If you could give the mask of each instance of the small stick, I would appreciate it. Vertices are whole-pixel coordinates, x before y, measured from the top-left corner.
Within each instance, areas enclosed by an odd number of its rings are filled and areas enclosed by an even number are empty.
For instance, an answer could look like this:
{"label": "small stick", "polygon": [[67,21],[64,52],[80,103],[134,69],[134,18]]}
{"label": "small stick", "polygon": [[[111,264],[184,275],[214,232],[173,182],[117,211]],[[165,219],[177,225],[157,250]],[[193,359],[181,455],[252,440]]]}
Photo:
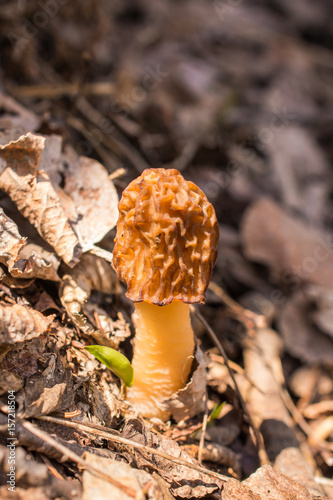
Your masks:
{"label": "small stick", "polygon": [[204,446],[205,436],[207,427],[208,417],[208,408],[207,403],[208,395],[207,397],[207,392],[206,390],[205,397],[205,412],[204,414],[202,426],[198,452],[198,460],[201,465],[202,463],[202,457]]}
{"label": "small stick", "polygon": [[61,98],[64,96],[89,95],[114,95],[115,91],[115,86],[109,82],[95,82],[93,83],[88,83],[84,84],[76,83],[67,83],[45,84],[38,85],[18,86],[7,90],[11,95],[16,97],[33,98]]}
{"label": "small stick", "polygon": [[114,430],[102,426],[85,423],[69,421],[49,416],[42,416],[36,418],[57,424],[83,430],[91,434],[101,436],[108,440],[112,441],[135,448],[141,449],[149,453],[159,456],[176,464],[190,468],[224,482],[230,479],[228,477],[209,470],[186,461],[145,445],[122,437],[116,434]]}
{"label": "small stick", "polygon": [[125,168],[121,167],[122,168],[119,168],[109,174],[109,179],[112,181],[126,174],[127,170]]}

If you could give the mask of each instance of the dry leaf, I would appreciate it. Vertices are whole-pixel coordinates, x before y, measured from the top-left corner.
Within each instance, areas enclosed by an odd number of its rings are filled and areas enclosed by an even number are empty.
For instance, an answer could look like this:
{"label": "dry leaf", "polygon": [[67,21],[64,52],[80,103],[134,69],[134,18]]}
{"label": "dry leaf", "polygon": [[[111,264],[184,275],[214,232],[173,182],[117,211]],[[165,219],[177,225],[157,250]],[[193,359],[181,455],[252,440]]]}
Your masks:
{"label": "dry leaf", "polygon": [[37,171],[41,153],[44,148],[45,141],[43,137],[31,134],[26,135],[22,136],[17,140],[0,147],[0,188],[8,194],[24,217],[28,219],[30,223],[36,227],[39,233],[55,250],[58,255],[71,267],[76,264],[81,253],[81,249],[78,239],[69,222],[60,203],[59,199],[45,171]]}
{"label": "dry leaf", "polygon": [[[123,485],[128,487],[137,492],[138,498],[144,498],[143,491],[143,487],[147,487],[149,492],[148,495],[149,500],[165,500],[164,494],[161,490],[159,483],[151,475],[144,471],[132,468],[126,463],[94,455],[86,452],[83,457],[89,464],[109,475]],[[122,490],[111,484],[107,481],[95,476],[86,469],[83,474],[83,495],[82,500],[90,500],[94,499],[103,500],[133,500],[133,497],[128,495]],[[171,494],[167,500],[172,500]]]}
{"label": "dry leaf", "polygon": [[306,288],[306,293],[310,300],[312,305],[311,310],[312,310],[311,317],[316,326],[323,332],[329,335],[333,338],[333,290],[326,288],[313,285]]}
{"label": "dry leaf", "polygon": [[312,500],[312,495],[308,492],[306,488],[295,481],[273,470],[272,466],[266,465],[258,469],[258,470],[242,483],[244,485],[261,499],[265,499],[269,496],[270,500],[284,500],[287,498],[301,500]]}
{"label": "dry leaf", "polygon": [[[83,254],[79,264],[62,277],[62,283],[60,287],[59,293],[62,304],[77,327],[85,334],[94,335],[96,330],[89,322],[84,314],[83,307],[90,295],[92,290],[97,290],[106,293],[111,293],[114,288],[116,280],[114,272],[110,265],[105,260],[89,254]],[[102,336],[101,332],[98,337]],[[112,338],[112,331],[110,333]]]}
{"label": "dry leaf", "polygon": [[0,344],[12,344],[17,342],[21,342],[32,339],[41,335],[49,328],[53,320],[54,316],[44,316],[39,312],[27,307],[16,304],[12,305],[5,305],[0,302]]}
{"label": "dry leaf", "polygon": [[329,184],[323,180],[328,168],[327,162],[318,144],[315,143],[311,134],[304,129],[298,126],[289,126],[281,128],[278,133],[272,135],[272,140],[266,143],[266,147],[270,155],[273,169],[280,185],[281,196],[286,206],[294,209],[306,216],[308,220],[314,224],[321,223],[328,200]]}
{"label": "dry leaf", "polygon": [[57,273],[57,269],[60,263],[56,256],[37,246],[38,245],[29,244],[20,252],[20,257],[10,271],[12,276],[15,278],[21,278],[28,279],[35,278],[53,281],[61,281]]}
{"label": "dry leaf", "polygon": [[[157,472],[166,482],[170,484],[170,490],[172,495],[183,498],[201,498],[206,496],[217,490],[221,486],[217,480],[187,467],[176,464],[157,455],[152,457],[147,453],[138,449],[134,449],[135,459],[138,468],[144,468],[148,467]],[[159,450],[177,458],[198,465],[198,462],[192,458],[184,451],[179,446],[176,442],[159,434],[153,434],[138,419],[129,419],[126,424],[123,431],[122,436],[126,438],[145,445]]]}
{"label": "dry leaf", "polygon": [[65,184],[64,191],[74,201],[78,217],[78,229],[84,249],[89,249],[94,243],[98,242],[116,225],[118,217],[118,196],[115,188],[112,182],[109,178],[107,170],[98,162],[93,159],[85,157],[77,157],[74,161],[70,162],[65,174]]}
{"label": "dry leaf", "polygon": [[307,293],[307,289],[296,292],[294,295],[282,308],[279,318],[279,328],[283,337],[286,350],[293,356],[312,364],[322,364],[332,368],[333,365],[333,343],[330,338],[315,327],[311,320],[311,310],[310,306],[311,302]]}
{"label": "dry leaf", "polygon": [[270,268],[273,280],[279,280],[287,287],[294,291],[303,283],[310,282],[324,286],[331,287],[333,282],[333,236],[329,234],[323,234],[283,211],[275,202],[269,199],[262,199],[250,206],[245,215],[242,222],[242,239],[246,256],[250,259],[264,263]]}
{"label": "dry leaf", "polygon": [[51,357],[52,364],[48,373],[44,376],[37,374],[27,378],[23,396],[24,406],[23,410],[20,412],[20,416],[27,418],[36,417],[44,415],[48,415],[55,412],[62,412],[67,411],[73,401],[74,395],[72,384],[72,379],[71,370],[60,365],[60,356],[55,364]]}
{"label": "dry leaf", "polygon": [[19,232],[16,224],[4,213],[2,208],[0,208],[0,261],[7,266],[10,270],[13,266],[18,258],[20,251],[24,247],[25,243],[25,238],[22,238]]}
{"label": "dry leaf", "polygon": [[[265,465],[259,469],[247,479],[241,483],[231,478],[224,486],[222,494],[222,500],[265,500],[269,498],[271,500],[284,500],[288,499],[293,500],[313,500],[314,498],[303,486],[281,474],[275,472],[271,466]],[[317,496],[317,500],[321,499]]]}
{"label": "dry leaf", "polygon": [[14,373],[7,370],[0,369],[0,395],[7,394],[9,390],[14,390],[12,391],[18,392],[23,386],[23,379]]}
{"label": "dry leaf", "polygon": [[7,272],[5,272],[0,266],[0,282],[4,285],[10,288],[24,288],[28,287],[34,282],[34,278],[30,279],[25,279],[15,278],[12,276]]}
{"label": "dry leaf", "polygon": [[120,389],[116,383],[110,383],[109,373],[105,371],[99,372],[96,370],[89,379],[89,398],[91,406],[90,412],[94,415],[96,423],[104,422],[104,425],[111,427],[114,418],[118,412],[121,399]]}
{"label": "dry leaf", "polygon": [[63,177],[62,177],[64,168],[63,164],[62,153],[62,148],[63,140],[61,136],[57,135],[48,135],[44,137],[45,139],[45,146],[41,153],[38,168],[39,170],[43,170],[47,175],[57,191],[57,187],[61,184]]}
{"label": "dry leaf", "polygon": [[186,385],[186,386],[175,393],[167,400],[162,401],[159,405],[163,411],[171,412],[170,413],[177,423],[186,418],[196,416],[205,410],[205,399],[207,380],[207,374],[208,358],[198,346],[197,347],[194,360],[194,370],[190,380]]}

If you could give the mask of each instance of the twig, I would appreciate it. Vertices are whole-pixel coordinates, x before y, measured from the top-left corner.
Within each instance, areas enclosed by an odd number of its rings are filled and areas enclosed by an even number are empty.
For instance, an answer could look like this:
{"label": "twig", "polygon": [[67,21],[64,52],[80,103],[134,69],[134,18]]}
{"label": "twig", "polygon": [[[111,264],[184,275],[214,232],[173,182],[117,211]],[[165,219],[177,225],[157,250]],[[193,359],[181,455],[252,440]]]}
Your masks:
{"label": "twig", "polygon": [[[71,461],[79,465],[83,468],[87,470],[92,474],[97,476],[107,481],[116,487],[120,489],[133,498],[139,499],[137,491],[127,486],[122,484],[109,475],[91,465],[78,455],[57,441],[48,434],[26,420],[16,417],[18,422],[27,430],[45,442],[63,455],[63,461]],[[1,404],[0,409],[3,413],[7,414],[8,413],[6,405]]]}
{"label": "twig", "polygon": [[126,174],[126,172],[127,172],[125,168],[121,167],[122,168],[119,168],[109,174],[109,179],[112,181]]}
{"label": "twig", "polygon": [[48,416],[40,416],[42,417],[37,417],[38,419],[73,428],[87,432],[91,434],[100,436],[110,441],[116,442],[120,444],[143,450],[154,455],[157,455],[176,464],[190,468],[199,472],[210,476],[221,481],[228,481],[230,478],[191,463],[163,452],[159,450],[131,440],[122,437],[116,434],[114,430],[112,429],[101,426],[88,423],[74,422]]}
{"label": "twig", "polygon": [[101,124],[105,122],[105,117],[96,109],[83,97],[79,97],[76,101],[76,105],[79,110],[85,117],[88,120],[96,126],[100,131],[102,135],[102,144],[117,154],[121,154],[130,161],[136,170],[141,174],[146,169],[150,167],[144,159],[139,153],[131,144],[121,131],[117,128],[117,134],[120,138],[113,134],[113,135],[106,133],[101,128]]}
{"label": "twig", "polygon": [[202,457],[204,446],[205,436],[207,427],[208,417],[207,393],[207,391],[206,390],[205,397],[205,411],[203,419],[201,432],[199,444],[198,455],[198,460],[201,465],[202,463]]}
{"label": "twig", "polygon": [[115,86],[109,82],[95,82],[93,83],[87,83],[83,84],[79,83],[66,83],[46,84],[26,86],[18,86],[7,90],[12,96],[28,98],[61,98],[64,96],[89,95],[115,95]]}
{"label": "twig", "polygon": [[271,464],[264,446],[264,441],[262,435],[259,430],[255,425],[245,402],[238,387],[237,383],[232,370],[229,365],[229,361],[226,353],[222,345],[214,331],[203,317],[200,312],[196,310],[192,305],[191,309],[197,317],[202,323],[205,327],[211,338],[215,344],[218,348],[225,362],[234,385],[235,390],[243,411],[247,418],[248,422],[254,433],[258,450],[259,460],[260,458],[261,465]]}

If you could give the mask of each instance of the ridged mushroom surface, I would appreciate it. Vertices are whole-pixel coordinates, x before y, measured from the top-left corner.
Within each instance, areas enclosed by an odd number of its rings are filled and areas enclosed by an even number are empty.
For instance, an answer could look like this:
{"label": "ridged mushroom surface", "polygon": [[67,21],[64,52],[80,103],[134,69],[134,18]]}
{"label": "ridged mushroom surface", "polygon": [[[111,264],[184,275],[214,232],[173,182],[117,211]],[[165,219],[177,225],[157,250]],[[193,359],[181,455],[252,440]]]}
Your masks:
{"label": "ridged mushroom surface", "polygon": [[176,169],[155,168],[145,170],[142,175],[130,183],[124,191],[119,204],[119,216],[113,256],[113,265],[120,279],[127,284],[127,297],[134,302],[146,301],[158,305],[166,305],[175,300],[180,300],[186,303],[204,303],[205,294],[216,258],[216,250],[219,233],[216,215],[213,207],[202,190],[190,181],[186,181]]}

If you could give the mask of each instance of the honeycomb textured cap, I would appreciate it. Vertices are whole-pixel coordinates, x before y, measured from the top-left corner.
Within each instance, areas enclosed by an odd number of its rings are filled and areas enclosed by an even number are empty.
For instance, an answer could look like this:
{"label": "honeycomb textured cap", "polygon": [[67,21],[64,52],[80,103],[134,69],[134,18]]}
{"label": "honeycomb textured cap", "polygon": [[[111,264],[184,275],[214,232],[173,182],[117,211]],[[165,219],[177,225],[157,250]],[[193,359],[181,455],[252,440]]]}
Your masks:
{"label": "honeycomb textured cap", "polygon": [[113,256],[113,266],[119,277],[127,286],[126,296],[134,302],[146,301],[158,305],[165,305],[175,300],[180,300],[186,303],[202,303],[205,299],[205,294],[216,259],[219,233],[215,210],[201,189],[192,182],[188,181],[175,169],[145,169],[142,175],[130,183],[124,191],[119,204],[119,216]]}

